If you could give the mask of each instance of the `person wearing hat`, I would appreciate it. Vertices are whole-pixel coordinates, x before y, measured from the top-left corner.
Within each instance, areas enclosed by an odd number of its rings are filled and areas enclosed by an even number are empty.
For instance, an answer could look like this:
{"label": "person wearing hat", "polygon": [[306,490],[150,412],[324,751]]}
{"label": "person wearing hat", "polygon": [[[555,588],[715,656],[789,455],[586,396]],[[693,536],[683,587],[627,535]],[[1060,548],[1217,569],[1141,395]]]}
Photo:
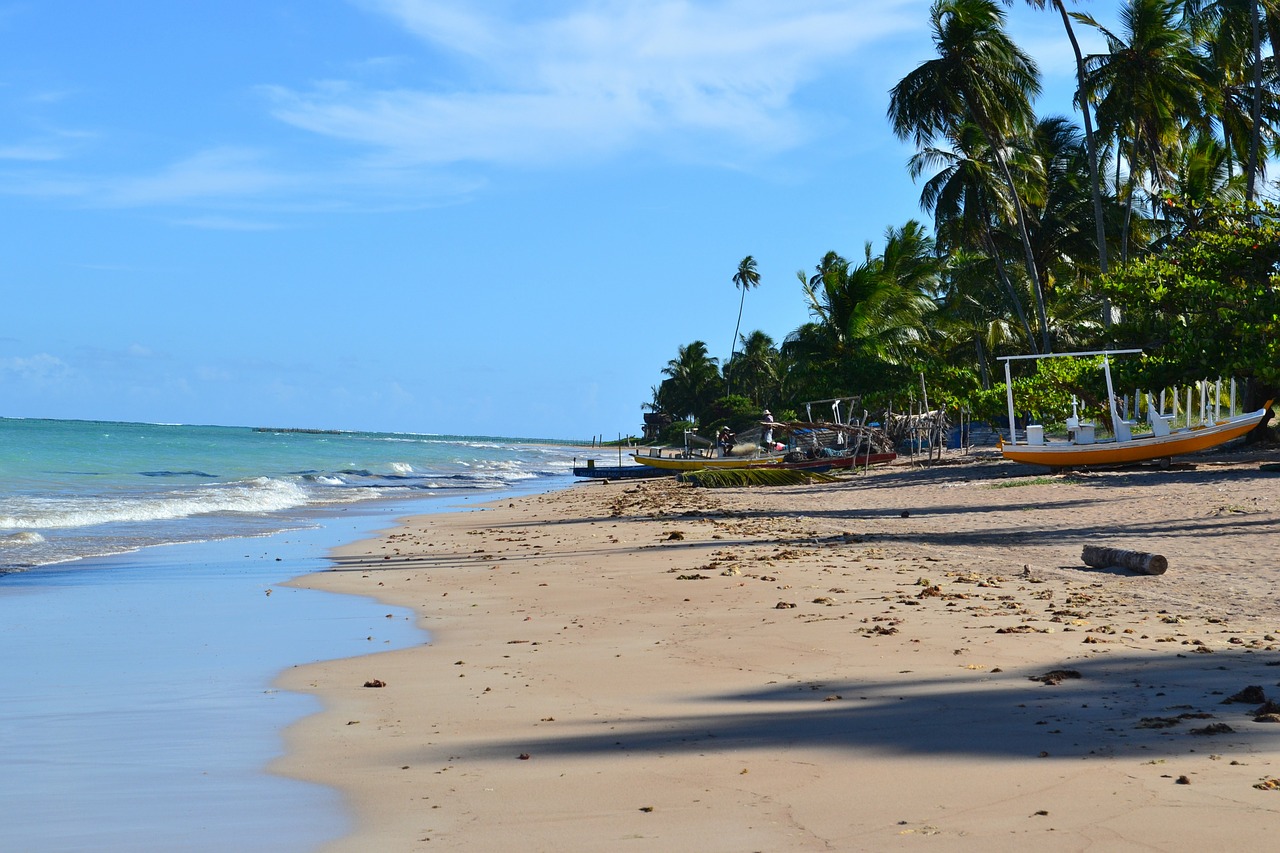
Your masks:
{"label": "person wearing hat", "polygon": [[763,412],[764,426],[765,428],[762,439],[763,444],[772,449],[773,443],[772,413],[766,408]]}

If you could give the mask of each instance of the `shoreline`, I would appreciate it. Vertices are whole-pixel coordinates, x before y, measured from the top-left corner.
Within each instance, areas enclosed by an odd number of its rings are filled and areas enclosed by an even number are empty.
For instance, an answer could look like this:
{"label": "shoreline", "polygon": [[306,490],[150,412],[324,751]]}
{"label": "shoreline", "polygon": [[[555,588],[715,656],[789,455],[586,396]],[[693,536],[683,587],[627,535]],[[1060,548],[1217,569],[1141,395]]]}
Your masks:
{"label": "shoreline", "polygon": [[269,775],[266,764],[283,751],[282,730],[319,707],[314,697],[281,692],[271,685],[279,671],[298,662],[362,653],[370,647],[403,647],[422,638],[407,611],[382,609],[368,602],[283,587],[291,574],[324,569],[328,547],[372,532],[395,515],[364,504],[365,514],[319,514],[313,525],[260,536],[179,543],[8,573],[0,580],[0,613],[8,631],[0,662],[15,677],[0,702],[0,758],[10,770],[0,794],[20,821],[10,821],[0,833],[5,849],[184,850],[307,850],[346,831],[349,822],[336,791]]}
{"label": "shoreline", "polygon": [[[281,687],[318,696],[325,710],[290,727],[274,771],[339,788],[354,813],[355,832],[324,849],[593,849],[623,843],[642,850],[866,849],[916,834],[955,850],[1031,842],[1049,849],[1175,847],[1193,838],[1263,842],[1280,814],[1280,795],[1253,786],[1280,776],[1280,725],[1252,722],[1253,705],[1221,702],[1251,684],[1280,701],[1280,583],[1271,546],[1280,527],[1279,481],[1256,467],[1269,453],[1199,456],[1192,465],[1047,476],[1005,462],[881,469],[834,486],[712,490],[677,487],[669,481],[574,485],[569,489],[487,504],[485,511],[413,517],[374,538],[337,549],[334,568],[294,580],[303,587],[369,596],[410,609],[432,640],[403,650],[298,667],[280,675]],[[1082,543],[1164,552],[1171,566],[1163,577],[1086,570],[1078,559]],[[1059,669],[1080,674],[1047,684],[1042,677]],[[1231,732],[1191,734],[1221,723]]]}

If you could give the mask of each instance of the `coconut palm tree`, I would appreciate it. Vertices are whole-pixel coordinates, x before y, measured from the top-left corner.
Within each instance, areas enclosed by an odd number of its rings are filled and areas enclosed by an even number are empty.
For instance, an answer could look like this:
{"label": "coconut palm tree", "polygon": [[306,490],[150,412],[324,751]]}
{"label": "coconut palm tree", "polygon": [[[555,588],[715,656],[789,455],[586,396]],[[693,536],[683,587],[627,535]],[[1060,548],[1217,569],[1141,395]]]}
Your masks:
{"label": "coconut palm tree", "polygon": [[1127,258],[1129,229],[1136,192],[1145,177],[1156,194],[1167,182],[1184,127],[1202,115],[1207,102],[1212,107],[1208,88],[1199,76],[1190,31],[1179,20],[1179,0],[1126,0],[1120,11],[1120,30],[1114,33],[1089,16],[1075,13],[1076,19],[1098,29],[1105,36],[1110,52],[1086,58],[1086,99],[1097,99],[1098,124],[1115,140],[1129,168],[1126,215],[1121,237],[1121,258]]}
{"label": "coconut palm tree", "polygon": [[1049,349],[1049,327],[1027,226],[1024,205],[1008,162],[1007,152],[1010,138],[1027,132],[1034,123],[1032,100],[1040,92],[1038,70],[1033,60],[1013,42],[1004,29],[1004,14],[992,0],[937,0],[930,13],[937,58],[924,62],[892,88],[888,113],[894,130],[900,139],[912,138],[919,149],[971,122],[985,138],[1012,205],[1029,279],[1033,286],[1043,349]]}
{"label": "coconut palm tree", "polygon": [[841,260],[832,263],[817,285],[806,286],[812,320],[787,337],[782,352],[796,373],[807,378],[806,388],[833,396],[884,390],[898,378],[912,376],[937,305],[934,300],[940,289],[939,274],[942,264],[922,226],[914,221],[886,231],[885,250],[875,257],[868,243],[864,262],[850,267]]}
{"label": "coconut palm tree", "polygon": [[1274,7],[1267,12],[1268,33],[1265,38],[1259,26],[1258,5],[1254,0],[1185,0],[1185,10],[1193,37],[1201,51],[1200,75],[1209,88],[1212,98],[1204,110],[1207,124],[1215,118],[1229,153],[1228,167],[1233,171],[1236,163],[1242,164],[1245,177],[1245,192],[1251,202],[1256,195],[1256,177],[1265,173],[1265,153],[1275,151],[1277,143],[1276,127],[1280,122],[1280,104],[1277,100],[1274,60],[1260,58],[1261,43],[1269,38],[1275,42],[1276,17]]}
{"label": "coconut palm tree", "polygon": [[933,215],[939,242],[950,251],[969,249],[983,253],[992,261],[992,271],[1002,288],[1009,307],[1025,332],[1025,345],[1033,351],[1040,350],[1024,310],[1023,301],[1009,274],[1002,251],[997,247],[996,233],[1006,224],[1012,225],[1014,216],[1007,199],[1001,192],[1001,183],[983,136],[972,124],[965,124],[947,134],[948,147],[927,146],[910,159],[909,170],[913,180],[927,171],[937,171],[923,186],[920,203],[923,210]]}
{"label": "coconut palm tree", "polygon": [[696,418],[704,413],[714,400],[719,384],[720,373],[717,359],[709,357],[706,343],[698,339],[685,346],[679,346],[676,358],[669,361],[662,371],[666,377],[659,386],[659,401],[663,410],[678,417],[689,415]]}
{"label": "coconut palm tree", "polygon": [[[736,288],[741,291],[740,300],[740,307],[731,348],[730,361],[732,360],[738,340],[741,319],[746,291],[759,286],[760,280],[756,262],[753,256],[748,255],[739,263],[737,271],[732,278]],[[726,375],[726,396],[729,392],[728,379]]]}
{"label": "coconut palm tree", "polygon": [[779,371],[779,352],[772,338],[762,331],[757,330],[739,338],[743,347],[725,367],[724,372],[740,387],[747,389],[753,402],[762,407],[771,404],[778,385]]}
{"label": "coconut palm tree", "polygon": [[[1101,274],[1106,275],[1109,269],[1101,177],[1098,152],[1089,102],[1084,98],[1086,70],[1082,53],[1063,0],[1025,0],[1031,6],[1041,11],[1050,6],[1059,13],[1072,49],[1076,66],[1077,82],[1076,103],[1082,114],[1095,228],[1099,269]],[[1108,307],[1104,315],[1104,322],[1110,323],[1110,311]]]}

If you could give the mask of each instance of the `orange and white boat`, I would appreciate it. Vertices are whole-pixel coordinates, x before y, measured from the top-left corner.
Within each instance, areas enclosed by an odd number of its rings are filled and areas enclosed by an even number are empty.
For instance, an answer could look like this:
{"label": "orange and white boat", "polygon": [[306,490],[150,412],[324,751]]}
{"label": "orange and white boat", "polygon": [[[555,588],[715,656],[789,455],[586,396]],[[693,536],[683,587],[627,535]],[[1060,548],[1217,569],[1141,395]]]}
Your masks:
{"label": "orange and white boat", "polygon": [[1004,357],[1010,424],[1014,424],[1015,416],[1009,364],[1011,360],[1062,357],[1102,357],[1109,404],[1112,438],[1096,441],[1093,425],[1079,422],[1075,416],[1067,419],[1069,440],[1045,439],[1042,426],[1028,425],[1024,441],[1000,442],[1003,457],[1020,463],[1042,465],[1055,468],[1125,464],[1174,457],[1212,448],[1241,437],[1256,427],[1268,413],[1271,403],[1259,410],[1192,425],[1188,417],[1187,424],[1180,428],[1173,426],[1173,417],[1165,415],[1152,405],[1152,398],[1147,394],[1147,419],[1151,432],[1135,436],[1131,433],[1134,422],[1122,419],[1117,409],[1109,362],[1110,356],[1138,353],[1142,350],[1103,351]]}

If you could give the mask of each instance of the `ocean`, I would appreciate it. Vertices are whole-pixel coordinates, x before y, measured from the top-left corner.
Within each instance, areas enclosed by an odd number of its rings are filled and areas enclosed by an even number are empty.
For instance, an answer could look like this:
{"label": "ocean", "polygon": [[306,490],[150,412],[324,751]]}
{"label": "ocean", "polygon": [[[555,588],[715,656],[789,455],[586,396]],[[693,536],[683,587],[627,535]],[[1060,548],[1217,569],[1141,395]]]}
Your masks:
{"label": "ocean", "polygon": [[0,713],[0,849],[31,851],[309,851],[347,832],[348,818],[336,791],[270,774],[268,765],[283,751],[282,729],[320,708],[313,698],[275,689],[275,676],[294,665],[429,642],[410,612],[367,600],[281,586],[288,578],[326,569],[328,549],[387,528],[404,515],[469,509],[489,499],[558,489],[572,482],[571,467],[583,447],[549,441],[471,436],[335,433],[75,421],[0,419],[0,671],[6,675]]}
{"label": "ocean", "polygon": [[309,524],[315,512],[364,501],[412,496],[478,494],[544,481],[549,489],[570,476],[574,458],[583,448],[566,442],[473,436],[304,431],[277,429],[0,418],[0,572],[11,572],[91,557],[111,555],[158,545],[260,535]]}

